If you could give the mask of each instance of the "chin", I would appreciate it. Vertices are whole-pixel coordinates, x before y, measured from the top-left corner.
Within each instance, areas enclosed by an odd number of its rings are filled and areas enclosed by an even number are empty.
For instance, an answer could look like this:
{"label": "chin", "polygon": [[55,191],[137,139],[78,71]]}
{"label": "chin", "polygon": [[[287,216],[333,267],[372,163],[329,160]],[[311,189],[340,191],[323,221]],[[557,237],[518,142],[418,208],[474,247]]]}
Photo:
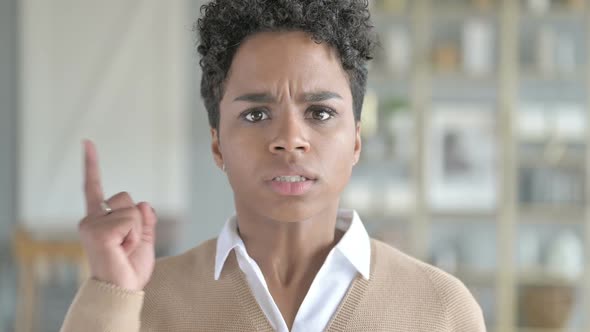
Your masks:
{"label": "chin", "polygon": [[285,207],[278,207],[268,208],[266,211],[270,212],[269,217],[277,221],[287,223],[295,223],[310,219],[314,215],[318,213],[308,205],[310,204],[308,203],[304,206],[300,206],[304,204],[293,203]]}
{"label": "chin", "polygon": [[314,201],[302,201],[298,202],[294,201],[285,204],[269,206],[264,210],[269,218],[278,221],[286,223],[295,223],[308,220],[322,215],[325,217],[330,217],[333,209],[338,209],[338,201],[335,203],[316,200]]}

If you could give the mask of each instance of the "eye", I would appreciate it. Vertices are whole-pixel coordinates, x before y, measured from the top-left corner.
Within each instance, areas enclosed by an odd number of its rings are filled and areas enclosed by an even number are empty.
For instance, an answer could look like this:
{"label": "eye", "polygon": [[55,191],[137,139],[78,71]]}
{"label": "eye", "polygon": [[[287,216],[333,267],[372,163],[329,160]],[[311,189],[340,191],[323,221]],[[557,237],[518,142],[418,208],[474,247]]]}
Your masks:
{"label": "eye", "polygon": [[313,108],[308,111],[311,115],[311,119],[319,121],[324,121],[328,120],[336,115],[336,113],[334,110],[324,107],[321,107],[317,108]]}
{"label": "eye", "polygon": [[244,113],[243,117],[246,121],[254,123],[257,122],[268,119],[269,117],[266,111],[258,109],[254,109],[256,110],[251,110]]}

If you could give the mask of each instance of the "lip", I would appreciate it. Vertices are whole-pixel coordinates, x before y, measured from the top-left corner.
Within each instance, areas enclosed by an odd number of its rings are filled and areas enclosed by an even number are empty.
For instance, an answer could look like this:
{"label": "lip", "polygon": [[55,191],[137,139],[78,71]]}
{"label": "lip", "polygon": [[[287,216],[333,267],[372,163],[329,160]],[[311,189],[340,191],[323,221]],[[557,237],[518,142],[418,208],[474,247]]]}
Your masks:
{"label": "lip", "polygon": [[291,167],[293,168],[279,169],[274,171],[264,180],[269,181],[273,181],[276,177],[283,176],[302,176],[310,180],[315,182],[318,178],[318,176],[312,172],[300,167]]}
{"label": "lip", "polygon": [[[271,189],[271,190],[280,195],[285,196],[302,196],[311,190],[316,182],[317,182],[318,176],[312,172],[302,167],[291,167],[287,168],[279,169],[273,171],[266,179],[266,181]],[[298,182],[287,182],[273,181],[273,179],[280,176],[302,176],[306,178],[306,181]]]}
{"label": "lip", "polygon": [[292,182],[270,181],[269,184],[270,188],[276,193],[283,196],[301,196],[307,193],[311,190],[314,185],[316,181],[314,180],[307,180],[300,182]]}

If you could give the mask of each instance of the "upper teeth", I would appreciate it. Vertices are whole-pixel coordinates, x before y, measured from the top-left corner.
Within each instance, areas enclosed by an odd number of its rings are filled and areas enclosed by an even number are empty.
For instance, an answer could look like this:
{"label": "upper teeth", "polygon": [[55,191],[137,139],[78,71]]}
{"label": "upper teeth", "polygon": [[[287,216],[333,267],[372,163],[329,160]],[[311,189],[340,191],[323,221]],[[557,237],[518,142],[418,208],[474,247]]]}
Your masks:
{"label": "upper teeth", "polygon": [[273,181],[290,182],[302,182],[307,180],[308,179],[302,176],[278,176],[273,179]]}

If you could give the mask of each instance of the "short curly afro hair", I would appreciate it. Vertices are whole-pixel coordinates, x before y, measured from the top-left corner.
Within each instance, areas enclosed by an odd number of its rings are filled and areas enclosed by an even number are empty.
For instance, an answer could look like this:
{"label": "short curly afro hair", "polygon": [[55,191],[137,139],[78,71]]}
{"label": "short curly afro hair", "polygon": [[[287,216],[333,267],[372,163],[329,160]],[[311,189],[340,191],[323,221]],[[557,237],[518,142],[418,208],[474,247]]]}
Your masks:
{"label": "short curly afro hair", "polygon": [[202,16],[195,25],[199,38],[197,50],[201,57],[200,64],[202,70],[201,93],[208,115],[210,126],[217,129],[219,124],[219,105],[224,93],[224,84],[235,53],[244,39],[259,32],[280,31],[302,31],[308,33],[316,43],[326,43],[336,50],[348,77],[353,99],[354,120],[359,121],[367,82],[367,61],[372,59],[376,42],[376,38],[370,18],[367,0],[214,0],[200,7]]}

